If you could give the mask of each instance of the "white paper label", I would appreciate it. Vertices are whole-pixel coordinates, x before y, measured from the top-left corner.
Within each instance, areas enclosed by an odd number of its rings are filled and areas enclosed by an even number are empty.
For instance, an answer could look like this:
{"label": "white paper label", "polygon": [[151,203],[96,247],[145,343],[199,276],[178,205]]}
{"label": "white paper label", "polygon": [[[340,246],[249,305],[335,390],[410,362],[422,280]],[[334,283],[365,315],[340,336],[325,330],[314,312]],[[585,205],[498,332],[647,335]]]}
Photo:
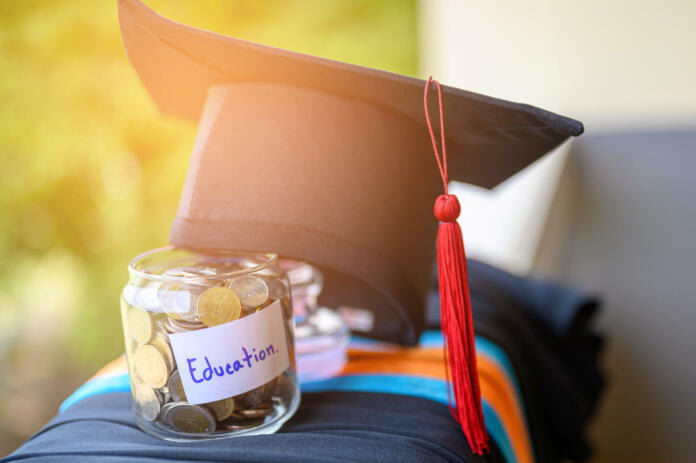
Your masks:
{"label": "white paper label", "polygon": [[205,329],[170,335],[171,344],[188,402],[192,404],[200,404],[223,399],[243,393],[265,384],[288,368],[289,360],[285,330],[280,301],[277,301],[259,312],[232,322]]}

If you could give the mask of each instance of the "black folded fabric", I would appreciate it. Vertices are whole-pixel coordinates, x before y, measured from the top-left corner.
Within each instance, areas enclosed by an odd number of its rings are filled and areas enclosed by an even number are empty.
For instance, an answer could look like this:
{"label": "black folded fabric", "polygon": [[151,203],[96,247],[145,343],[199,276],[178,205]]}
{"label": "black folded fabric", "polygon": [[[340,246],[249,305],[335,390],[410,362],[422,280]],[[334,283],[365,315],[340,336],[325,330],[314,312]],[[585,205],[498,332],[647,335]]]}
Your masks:
{"label": "black folded fabric", "polygon": [[[519,378],[537,459],[541,462],[554,462],[564,460],[585,461],[592,453],[585,436],[586,426],[595,409],[604,384],[604,378],[597,365],[603,338],[593,330],[591,323],[599,307],[598,299],[558,284],[537,279],[518,277],[481,262],[469,259],[468,263],[469,281],[476,334],[498,343],[509,356]],[[429,328],[439,328],[439,299],[437,293],[437,277],[435,276],[427,314]]]}
{"label": "black folded fabric", "polygon": [[504,462],[493,442],[492,452],[484,457],[473,456],[457,423],[453,421],[447,407],[429,400],[410,396],[361,392],[323,392],[303,394],[302,405],[295,416],[276,434],[189,443],[167,442],[144,433],[134,423],[129,393],[111,393],[90,397],[76,404],[52,421],[3,462],[89,462],[128,463],[140,462],[157,463],[181,461],[219,462],[321,463],[326,462],[373,462],[377,461],[407,463],[430,462]]}

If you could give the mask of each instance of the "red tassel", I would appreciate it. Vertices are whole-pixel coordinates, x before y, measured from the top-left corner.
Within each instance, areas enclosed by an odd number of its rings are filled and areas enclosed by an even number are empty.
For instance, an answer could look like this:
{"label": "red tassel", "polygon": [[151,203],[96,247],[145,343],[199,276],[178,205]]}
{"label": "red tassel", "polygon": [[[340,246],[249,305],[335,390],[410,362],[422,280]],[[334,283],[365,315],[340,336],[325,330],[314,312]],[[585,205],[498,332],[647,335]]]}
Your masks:
{"label": "red tassel", "polygon": [[[443,333],[447,375],[449,408],[454,418],[460,424],[473,452],[480,455],[488,450],[488,436],[485,426],[482,408],[475,348],[475,342],[465,254],[462,235],[457,219],[460,213],[460,206],[456,196],[448,194],[448,180],[444,122],[440,84],[431,77],[425,87],[424,103],[426,119],[437,163],[443,181],[445,194],[438,197],[434,206],[434,214],[440,222],[437,241],[437,246],[441,316],[441,328]],[[442,161],[440,157],[428,110],[427,99],[430,82],[435,82],[438,92],[441,133]],[[453,407],[450,393],[450,374],[455,405]]]}

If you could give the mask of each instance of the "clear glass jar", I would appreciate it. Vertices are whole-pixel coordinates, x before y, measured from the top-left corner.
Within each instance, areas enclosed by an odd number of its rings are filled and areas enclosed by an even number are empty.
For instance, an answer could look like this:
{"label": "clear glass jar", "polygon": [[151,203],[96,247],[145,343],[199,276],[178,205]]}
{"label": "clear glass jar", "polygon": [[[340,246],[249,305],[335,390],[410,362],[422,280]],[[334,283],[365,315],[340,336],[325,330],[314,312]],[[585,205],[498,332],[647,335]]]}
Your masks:
{"label": "clear glass jar", "polygon": [[305,262],[282,259],[279,266],[286,271],[291,284],[295,323],[295,333],[297,364],[298,373],[300,382],[310,382],[330,378],[340,373],[343,369],[347,361],[347,348],[350,338],[350,333],[347,323],[334,310],[318,305],[318,298],[323,288],[323,278],[319,269]]}
{"label": "clear glass jar", "polygon": [[203,253],[170,247],[148,252],[135,258],[129,265],[129,281],[122,293],[121,308],[126,350],[136,423],[147,433],[169,440],[196,440],[273,433],[293,415],[299,405],[300,395],[295,366],[294,326],[288,279],[275,254],[231,252]]}

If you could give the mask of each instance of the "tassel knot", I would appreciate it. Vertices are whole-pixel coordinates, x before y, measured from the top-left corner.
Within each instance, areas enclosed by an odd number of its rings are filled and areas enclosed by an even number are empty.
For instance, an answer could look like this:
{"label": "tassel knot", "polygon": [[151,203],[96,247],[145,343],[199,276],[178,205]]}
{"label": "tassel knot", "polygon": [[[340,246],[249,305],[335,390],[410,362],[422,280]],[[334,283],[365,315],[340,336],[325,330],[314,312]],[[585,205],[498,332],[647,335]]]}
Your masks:
{"label": "tassel knot", "polygon": [[440,223],[455,223],[460,214],[460,205],[456,196],[454,195],[445,194],[438,197],[434,205],[434,214]]}

